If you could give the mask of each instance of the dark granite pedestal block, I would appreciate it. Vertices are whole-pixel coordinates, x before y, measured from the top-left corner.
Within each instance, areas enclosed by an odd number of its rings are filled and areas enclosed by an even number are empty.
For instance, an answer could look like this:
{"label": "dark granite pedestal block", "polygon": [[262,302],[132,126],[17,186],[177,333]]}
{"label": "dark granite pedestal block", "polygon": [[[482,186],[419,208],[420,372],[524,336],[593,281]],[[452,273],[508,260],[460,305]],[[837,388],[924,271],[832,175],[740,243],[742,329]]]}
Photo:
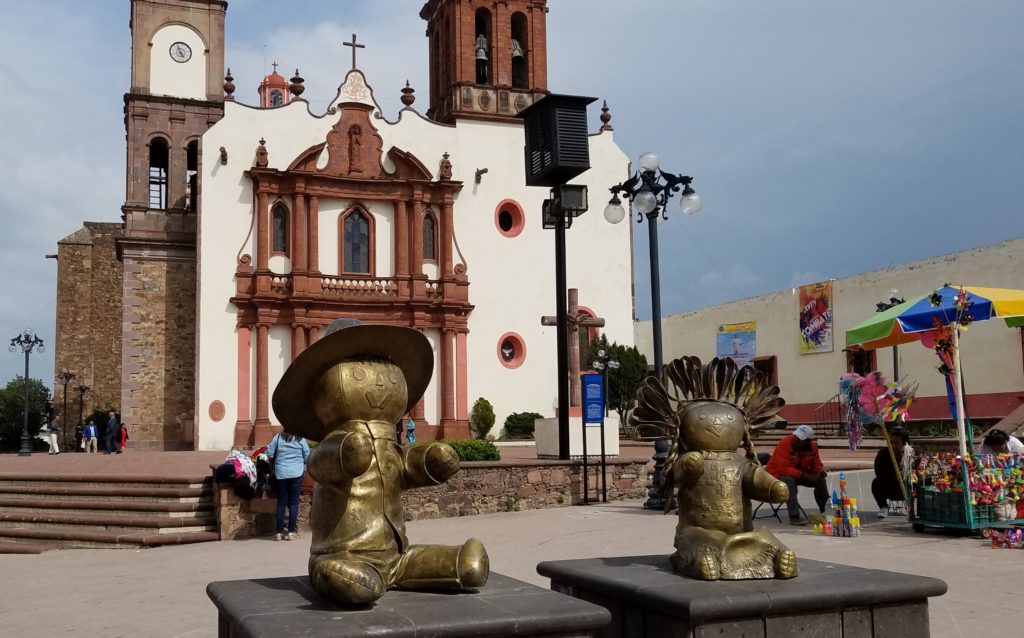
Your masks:
{"label": "dark granite pedestal block", "polygon": [[341,638],[372,635],[383,638],[531,637],[578,638],[597,636],[610,622],[610,613],[601,607],[492,572],[487,584],[475,592],[451,593],[409,591],[390,591],[372,606],[349,608],[334,606],[322,600],[312,589],[307,576],[216,582],[207,585],[207,593],[219,610],[218,638],[282,638],[293,636]]}
{"label": "dark granite pedestal block", "polygon": [[928,597],[945,594],[946,582],[933,578],[799,559],[800,576],[791,580],[754,580],[705,582],[680,577],[671,570],[668,556],[647,556],[544,562],[538,565],[538,573],[551,579],[551,589],[603,606],[612,613],[612,625],[601,635],[611,637],[681,637],[778,638],[782,637],[863,638],[925,638],[929,636]]}

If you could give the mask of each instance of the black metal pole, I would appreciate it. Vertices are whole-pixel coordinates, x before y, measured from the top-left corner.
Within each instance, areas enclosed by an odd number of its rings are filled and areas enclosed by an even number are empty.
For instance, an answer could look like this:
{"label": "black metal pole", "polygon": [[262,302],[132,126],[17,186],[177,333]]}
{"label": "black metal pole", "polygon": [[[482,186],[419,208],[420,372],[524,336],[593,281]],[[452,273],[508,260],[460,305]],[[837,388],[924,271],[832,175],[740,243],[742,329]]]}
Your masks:
{"label": "black metal pole", "polygon": [[556,319],[558,404],[559,458],[564,461],[570,459],[569,438],[569,399],[568,374],[567,292],[564,213],[560,208],[553,211],[557,218],[555,231],[556,291]]}
{"label": "black metal pole", "polygon": [[589,505],[589,469],[588,460],[587,437],[587,420],[584,413],[581,418],[582,424],[582,452],[583,490],[583,505]]}
{"label": "black metal pole", "polygon": [[23,429],[21,441],[21,449],[18,456],[31,456],[30,440],[28,432],[29,396],[29,350],[25,350],[25,365],[24,388],[24,410]]}
{"label": "black metal pole", "polygon": [[661,312],[659,258],[657,225],[659,209],[655,208],[647,217],[649,228],[649,246],[651,281],[652,313],[654,373],[660,379],[663,364]]}
{"label": "black metal pole", "polygon": [[894,375],[893,382],[895,383],[899,381],[899,359],[898,346],[894,344],[893,349],[893,359]]}
{"label": "black metal pole", "polygon": [[601,480],[602,502],[607,502],[607,485],[606,460],[605,437],[605,421],[603,418],[600,423],[600,454]]}

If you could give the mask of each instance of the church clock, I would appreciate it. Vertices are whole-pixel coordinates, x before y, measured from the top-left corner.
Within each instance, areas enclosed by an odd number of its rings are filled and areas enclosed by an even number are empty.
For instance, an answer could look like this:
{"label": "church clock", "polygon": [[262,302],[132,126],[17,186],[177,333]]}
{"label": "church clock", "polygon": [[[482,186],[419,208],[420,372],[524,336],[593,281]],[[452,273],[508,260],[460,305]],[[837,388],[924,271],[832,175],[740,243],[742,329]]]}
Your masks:
{"label": "church clock", "polygon": [[184,63],[189,61],[192,55],[192,51],[189,45],[183,42],[175,42],[170,47],[169,53],[171,57],[175,62]]}

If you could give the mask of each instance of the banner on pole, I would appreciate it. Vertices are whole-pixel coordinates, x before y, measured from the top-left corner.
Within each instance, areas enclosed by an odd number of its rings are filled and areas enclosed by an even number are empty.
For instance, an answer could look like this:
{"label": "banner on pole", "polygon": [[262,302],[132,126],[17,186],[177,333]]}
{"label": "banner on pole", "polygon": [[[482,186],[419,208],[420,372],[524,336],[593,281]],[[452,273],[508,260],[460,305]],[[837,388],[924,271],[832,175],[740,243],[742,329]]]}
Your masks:
{"label": "banner on pole", "polygon": [[756,321],[719,325],[716,337],[716,354],[717,358],[731,357],[739,367],[752,361],[756,355]]}
{"label": "banner on pole", "polygon": [[832,295],[832,281],[818,283],[799,286],[799,307],[800,343],[799,350],[800,354],[824,353],[833,351],[833,318]]}

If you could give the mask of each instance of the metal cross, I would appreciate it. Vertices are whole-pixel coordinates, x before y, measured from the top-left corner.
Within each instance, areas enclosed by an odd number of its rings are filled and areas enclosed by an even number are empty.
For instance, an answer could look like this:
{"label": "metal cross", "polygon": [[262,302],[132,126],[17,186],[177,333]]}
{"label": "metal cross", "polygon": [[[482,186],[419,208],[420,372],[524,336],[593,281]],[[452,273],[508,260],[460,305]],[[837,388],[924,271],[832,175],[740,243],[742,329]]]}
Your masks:
{"label": "metal cross", "polygon": [[276,62],[272,63],[273,68],[273,72],[276,73],[278,65]]}
{"label": "metal cross", "polygon": [[356,63],[356,53],[358,48],[365,48],[365,45],[357,44],[357,36],[353,32],[352,37],[352,41],[343,43],[345,47],[346,46],[352,47],[352,69],[354,70],[357,68]]}

